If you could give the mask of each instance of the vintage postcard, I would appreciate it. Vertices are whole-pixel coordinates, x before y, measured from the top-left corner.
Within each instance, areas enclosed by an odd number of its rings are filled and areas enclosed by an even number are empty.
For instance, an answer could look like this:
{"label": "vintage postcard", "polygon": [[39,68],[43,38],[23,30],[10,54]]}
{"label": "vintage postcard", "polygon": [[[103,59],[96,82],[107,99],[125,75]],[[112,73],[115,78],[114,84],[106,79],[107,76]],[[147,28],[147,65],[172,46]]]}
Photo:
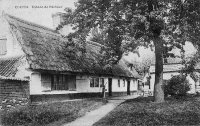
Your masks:
{"label": "vintage postcard", "polygon": [[160,1],[162,0],[46,0],[0,0],[0,126],[110,126],[164,125],[200,125],[200,102],[199,98],[200,86],[199,82],[200,58],[199,47],[200,25],[200,2],[196,1],[182,0]]}

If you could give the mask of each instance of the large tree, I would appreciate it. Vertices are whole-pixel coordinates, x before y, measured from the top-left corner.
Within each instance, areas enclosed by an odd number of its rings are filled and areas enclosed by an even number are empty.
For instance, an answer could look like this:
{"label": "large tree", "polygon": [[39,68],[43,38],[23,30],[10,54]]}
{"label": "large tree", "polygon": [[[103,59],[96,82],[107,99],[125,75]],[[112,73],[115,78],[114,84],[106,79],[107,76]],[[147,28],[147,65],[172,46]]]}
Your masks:
{"label": "large tree", "polygon": [[76,37],[80,39],[83,45],[87,36],[91,31],[91,29],[96,28],[100,29],[104,32],[105,37],[101,42],[107,47],[103,49],[106,53],[107,57],[107,63],[112,64],[117,63],[121,58],[124,52],[128,50],[131,51],[135,49],[139,45],[147,46],[152,45],[155,47],[155,56],[156,60],[155,69],[155,77],[154,94],[155,102],[164,102],[164,95],[162,90],[163,76],[163,57],[174,56],[168,52],[173,49],[171,48],[174,46],[181,48],[185,41],[190,41],[199,46],[200,26],[200,22],[199,18],[200,10],[200,0],[77,0],[79,1],[75,4],[76,8],[74,11],[67,9],[66,20],[59,28],[68,23],[72,23],[74,27],[75,31],[70,37]]}

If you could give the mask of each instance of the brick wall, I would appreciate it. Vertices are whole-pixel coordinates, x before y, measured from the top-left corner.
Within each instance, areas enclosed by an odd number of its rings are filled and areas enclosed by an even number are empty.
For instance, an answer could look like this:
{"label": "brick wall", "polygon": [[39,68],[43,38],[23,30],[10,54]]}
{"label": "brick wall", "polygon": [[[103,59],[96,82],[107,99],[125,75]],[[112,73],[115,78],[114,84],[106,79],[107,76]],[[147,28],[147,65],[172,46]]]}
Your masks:
{"label": "brick wall", "polygon": [[0,80],[0,101],[2,101],[4,99],[13,99],[20,98],[18,99],[25,98],[29,98],[30,94],[29,96],[29,82],[25,81],[9,80]]}

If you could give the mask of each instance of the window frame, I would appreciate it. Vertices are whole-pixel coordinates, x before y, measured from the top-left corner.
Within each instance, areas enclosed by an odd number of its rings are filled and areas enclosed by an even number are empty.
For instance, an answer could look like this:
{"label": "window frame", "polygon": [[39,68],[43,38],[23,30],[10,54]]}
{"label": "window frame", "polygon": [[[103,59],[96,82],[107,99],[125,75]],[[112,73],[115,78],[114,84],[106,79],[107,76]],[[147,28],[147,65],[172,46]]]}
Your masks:
{"label": "window frame", "polygon": [[100,87],[104,87],[105,82],[104,78],[100,78],[100,84],[99,82],[100,86]]}
{"label": "window frame", "polygon": [[[62,74],[50,74],[42,73],[41,76],[41,83],[43,86],[45,82],[48,82],[49,82],[50,86],[50,91],[54,91],[67,90],[65,91],[69,90],[68,86],[66,86],[67,84],[66,79],[66,75]],[[44,77],[46,76],[47,78],[47,76],[51,78],[47,81],[45,81]]]}
{"label": "window frame", "polygon": [[125,79],[123,79],[123,87],[125,87],[126,86],[125,81]]}
{"label": "window frame", "polygon": [[99,78],[95,78],[94,88],[95,87],[100,87],[99,81],[100,82]]}
{"label": "window frame", "polygon": [[120,79],[118,79],[118,87],[120,87]]}
{"label": "window frame", "polygon": [[95,84],[94,85],[95,82],[93,77],[91,78],[90,79],[90,87],[93,88]]}
{"label": "window frame", "polygon": [[52,87],[51,86],[52,81],[51,83],[52,79],[52,78],[50,74],[41,74],[41,84],[42,88],[44,88],[46,84],[47,85],[49,86],[49,89],[43,89],[44,92],[45,91],[50,91]]}
{"label": "window frame", "polygon": [[5,37],[0,37],[0,41],[2,41],[2,44],[0,44],[1,45],[3,46],[1,47],[0,46],[0,50],[2,48],[3,50],[4,51],[0,51],[0,56],[6,55],[8,50],[7,49],[7,38]]}
{"label": "window frame", "polygon": [[[90,88],[99,88],[103,87],[105,83],[105,79],[101,77],[91,77],[90,80]],[[98,81],[97,82],[97,80],[98,80]]]}

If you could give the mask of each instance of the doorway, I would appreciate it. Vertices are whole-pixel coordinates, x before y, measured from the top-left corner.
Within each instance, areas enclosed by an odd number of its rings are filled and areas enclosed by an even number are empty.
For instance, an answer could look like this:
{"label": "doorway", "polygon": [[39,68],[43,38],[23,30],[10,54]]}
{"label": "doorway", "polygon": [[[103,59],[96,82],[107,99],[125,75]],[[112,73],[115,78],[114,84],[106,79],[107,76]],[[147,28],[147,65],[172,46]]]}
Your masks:
{"label": "doorway", "polygon": [[127,95],[130,95],[130,81],[128,79],[127,84]]}
{"label": "doorway", "polygon": [[108,78],[108,95],[111,96],[112,96],[112,78]]}

